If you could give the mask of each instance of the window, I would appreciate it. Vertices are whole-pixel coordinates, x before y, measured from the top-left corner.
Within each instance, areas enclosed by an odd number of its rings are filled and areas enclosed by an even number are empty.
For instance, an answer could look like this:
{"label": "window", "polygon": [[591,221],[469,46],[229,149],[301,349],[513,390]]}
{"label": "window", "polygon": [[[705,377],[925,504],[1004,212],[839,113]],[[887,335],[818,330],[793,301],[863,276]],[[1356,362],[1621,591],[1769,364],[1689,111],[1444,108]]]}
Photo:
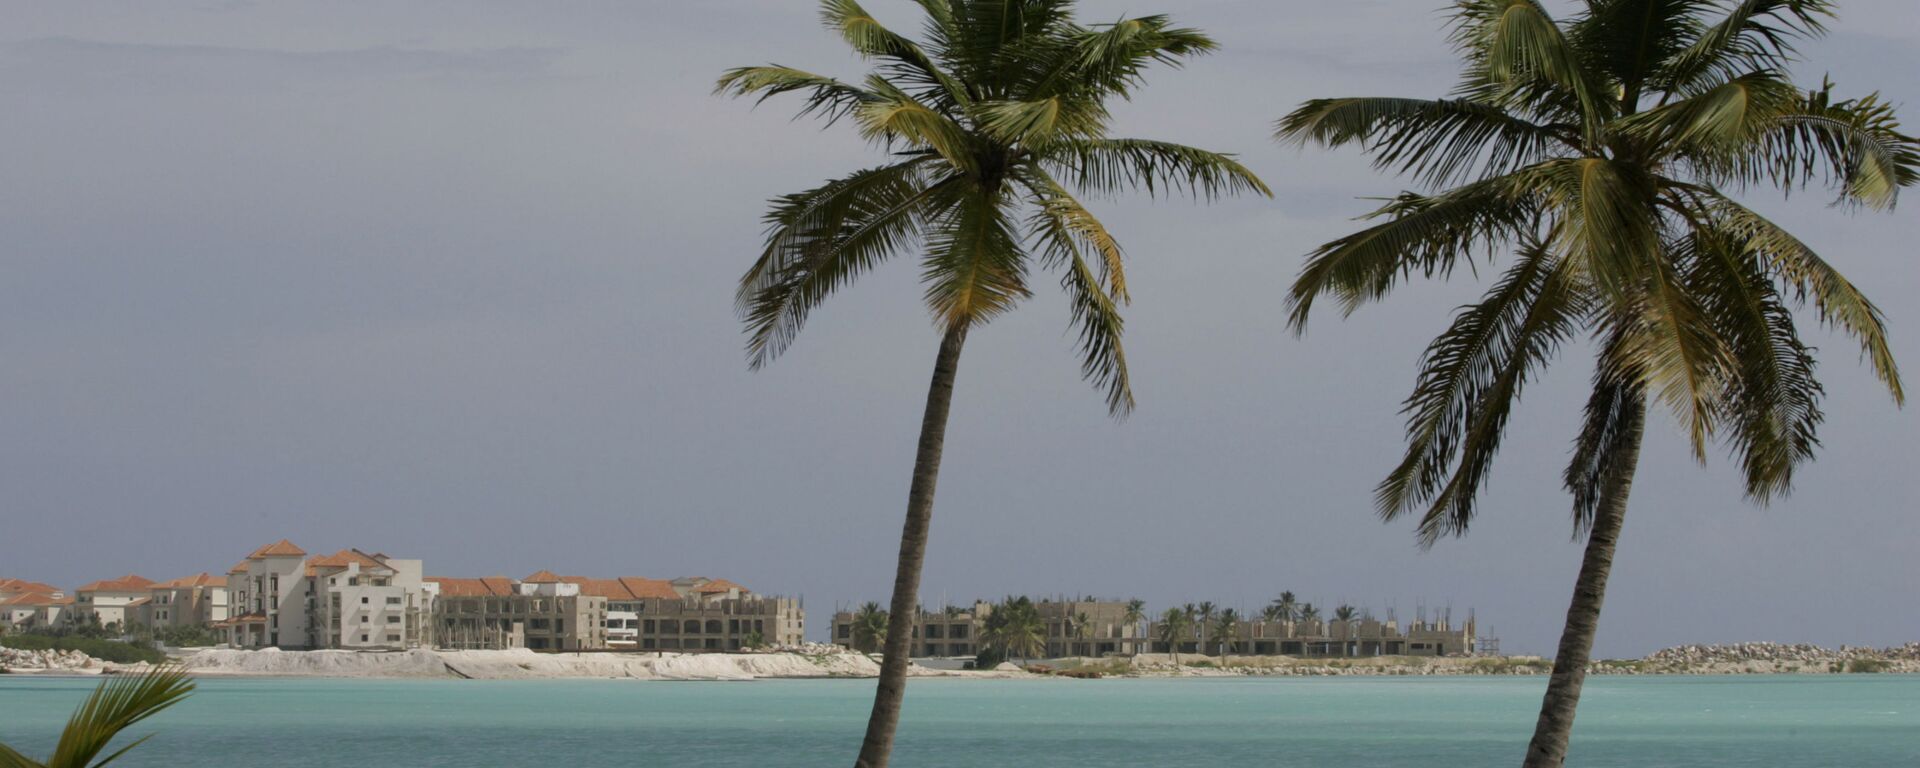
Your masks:
{"label": "window", "polygon": [[371,617],[364,615],[360,615],[360,623],[369,623]]}
{"label": "window", "polygon": [[369,642],[369,635],[365,634],[360,634],[360,640],[362,643]]}
{"label": "window", "polygon": [[386,597],[386,605],[398,605],[402,604],[402,598],[398,597]]}
{"label": "window", "polygon": [[370,598],[366,596],[362,596],[360,600],[361,604],[365,605],[370,603]]}
{"label": "window", "polygon": [[401,636],[397,634],[388,634],[385,639],[389,642],[397,642],[401,641]]}
{"label": "window", "polygon": [[397,615],[390,615],[386,617],[386,623],[391,624],[397,624],[401,622],[401,617]]}
{"label": "window", "polygon": [[554,622],[554,629],[556,633],[561,633],[565,632],[565,619],[556,619]]}

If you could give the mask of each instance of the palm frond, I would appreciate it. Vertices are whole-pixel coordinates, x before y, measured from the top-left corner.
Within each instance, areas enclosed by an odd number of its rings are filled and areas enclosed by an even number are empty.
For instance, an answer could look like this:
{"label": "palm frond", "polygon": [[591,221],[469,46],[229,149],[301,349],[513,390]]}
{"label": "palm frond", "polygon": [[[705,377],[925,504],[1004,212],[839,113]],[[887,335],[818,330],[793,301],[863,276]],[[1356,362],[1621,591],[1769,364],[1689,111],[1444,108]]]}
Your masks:
{"label": "palm frond", "polygon": [[1602,89],[1582,66],[1580,55],[1538,0],[1457,0],[1451,42],[1473,64],[1471,80],[1497,103],[1522,105],[1536,100],[1542,87],[1565,94],[1577,107],[1585,136],[1597,136],[1603,120],[1611,113],[1611,106],[1602,97]]}
{"label": "palm frond", "polygon": [[1773,129],[1749,146],[1749,151],[1723,167],[1727,174],[1745,183],[1768,182],[1790,189],[1818,178],[1840,187],[1840,200],[1885,211],[1894,208],[1900,188],[1920,183],[1920,139],[1904,134],[1891,106],[1873,94],[1859,99],[1833,101],[1830,83],[1807,94],[1806,98],[1776,119]]}
{"label": "palm frond", "polygon": [[922,269],[926,300],[941,329],[963,328],[979,323],[1011,309],[1018,301],[1027,297],[1025,255],[1002,202],[1003,191],[974,187],[968,188],[963,195],[928,227],[927,242],[929,252]]}
{"label": "palm frond", "polygon": [[1174,143],[1139,139],[1084,139],[1057,142],[1048,146],[1040,158],[1050,169],[1060,173],[1076,187],[1097,194],[1114,194],[1124,189],[1145,188],[1150,195],[1183,193],[1209,200],[1225,195],[1251,192],[1271,197],[1271,190],[1255,175],[1231,155],[1212,152]]}
{"label": "palm frond", "polygon": [[1037,97],[1068,93],[1086,93],[1126,97],[1143,82],[1143,74],[1150,65],[1159,64],[1178,68],[1185,59],[1217,51],[1217,43],[1199,30],[1174,27],[1166,15],[1155,15],[1128,19],[1092,29],[1075,30],[1067,36],[1057,59],[1030,91]]}
{"label": "palm frond", "polygon": [[1501,443],[1506,421],[1531,375],[1542,367],[1577,327],[1586,305],[1564,264],[1536,241],[1525,246],[1516,262],[1479,303],[1462,308],[1449,328],[1432,342],[1421,361],[1419,379],[1406,404],[1408,447],[1404,459],[1376,489],[1377,508],[1383,519],[1392,521],[1416,506],[1431,502],[1419,525],[1420,541],[1429,546],[1443,535],[1464,533],[1474,516],[1477,498]]}
{"label": "palm frond", "polygon": [[[931,92],[922,96],[934,96],[962,108],[973,101],[964,86],[943,70],[914,42],[888,29],[880,23],[855,0],[822,0],[821,20],[827,28],[837,33],[859,54],[868,58],[882,58],[892,62],[886,71],[897,79],[926,87]],[[931,15],[945,5],[922,3]]]}
{"label": "palm frond", "polygon": [[1431,197],[1406,192],[1367,216],[1387,220],[1323,245],[1313,251],[1289,292],[1290,326],[1303,333],[1314,302],[1324,293],[1339,296],[1347,313],[1388,293],[1400,278],[1418,271],[1430,277],[1448,275],[1459,261],[1482,249],[1490,253],[1531,233],[1539,207],[1537,197],[1538,179],[1555,171],[1551,161],[1491,179],[1474,182]]}
{"label": "palm frond", "polygon": [[775,65],[743,67],[728,70],[718,81],[714,94],[738,97],[757,95],[756,105],[777,95],[802,90],[809,94],[798,116],[821,114],[830,126],[862,104],[881,100],[878,95],[857,86],[792,68]]}
{"label": "palm frond", "polygon": [[1763,503],[1790,490],[1795,466],[1811,459],[1818,444],[1816,430],[1823,417],[1819,403],[1824,390],[1815,377],[1815,361],[1809,348],[1800,341],[1791,312],[1780,299],[1776,282],[1732,238],[1710,229],[1699,229],[1689,235],[1679,248],[1690,253],[1687,280],[1690,292],[1701,297],[1706,315],[1728,344],[1735,362],[1720,413],[1726,441],[1745,471],[1748,496]]}
{"label": "palm frond", "polygon": [[1643,435],[1646,406],[1644,391],[1632,363],[1622,358],[1621,352],[1625,342],[1621,324],[1614,324],[1597,358],[1593,390],[1585,407],[1582,428],[1575,441],[1572,457],[1563,477],[1563,483],[1573,497],[1574,536],[1578,538],[1591,528],[1596,515],[1603,504],[1625,504],[1625,488],[1630,484],[1636,468],[1631,460]]}
{"label": "palm frond", "polygon": [[1575,260],[1598,289],[1615,301],[1630,301],[1642,291],[1661,250],[1661,223],[1654,202],[1655,181],[1636,165],[1598,156],[1543,162],[1538,179],[1544,196],[1543,206],[1552,211],[1556,223],[1554,248]]}
{"label": "palm frond", "polygon": [[1576,126],[1535,124],[1492,105],[1461,99],[1434,100],[1403,98],[1364,97],[1309,100],[1276,124],[1276,139],[1302,145],[1311,141],[1331,148],[1356,143],[1372,158],[1375,167],[1412,175],[1425,184],[1436,186],[1505,174],[1549,157],[1556,150],[1578,149]]}
{"label": "palm frond", "polygon": [[901,142],[911,147],[933,150],[955,168],[971,171],[976,165],[966,128],[944,113],[920,101],[883,78],[876,75],[868,77],[867,86],[879,98],[860,104],[852,113],[865,139],[886,144]]}
{"label": "palm frond", "polygon": [[974,114],[980,129],[990,137],[1004,143],[1042,152],[1052,142],[1068,139],[1093,139],[1105,134],[1109,112],[1101,102],[1056,95],[1031,101],[1006,101],[984,102],[975,106]]}
{"label": "palm frond", "polygon": [[1803,242],[1767,218],[1718,193],[1701,192],[1699,200],[1717,230],[1730,240],[1729,244],[1765,266],[1791,289],[1794,298],[1803,301],[1810,297],[1821,320],[1853,336],[1878,377],[1888,389],[1897,404],[1905,401],[1898,367],[1891,350],[1882,313],[1856,286]]}
{"label": "palm frond", "polygon": [[1750,72],[1665,105],[1616,121],[1617,132],[1636,138],[1664,157],[1679,157],[1701,168],[1726,167],[1751,152],[1756,142],[1779,125],[1779,121],[1793,110],[1799,97],[1799,91],[1777,71]]}
{"label": "palm frond", "polygon": [[[1035,240],[1042,245],[1041,264],[1061,269],[1061,287],[1068,295],[1072,324],[1078,327],[1083,377],[1107,392],[1109,412],[1122,419],[1135,407],[1122,340],[1124,321],[1117,306],[1127,298],[1120,248],[1101,223],[1053,179],[1036,167],[1025,171],[1041,203],[1028,226]],[[1097,275],[1082,256],[1083,245],[1101,255],[1102,274]]]}
{"label": "palm frond", "polygon": [[1832,4],[1826,0],[1742,0],[1717,22],[1704,28],[1686,48],[1667,57],[1657,75],[1659,85],[1670,92],[1696,88],[1700,83],[1730,80],[1745,72],[1784,69],[1793,61],[1796,41],[1817,36],[1824,32],[1823,19],[1833,16]]}
{"label": "palm frond", "polygon": [[1690,269],[1695,255],[1682,250],[1678,243],[1667,246],[1668,258],[1652,262],[1647,286],[1632,311],[1619,353],[1639,373],[1650,395],[1667,405],[1687,429],[1692,450],[1697,460],[1705,461],[1707,445],[1716,434],[1726,384],[1734,367],[1733,352],[1709,317],[1701,299],[1684,284],[1682,273]]}
{"label": "palm frond", "polygon": [[48,768],[43,764],[33,760],[0,742],[0,768]]}
{"label": "palm frond", "polygon": [[116,759],[147,738],[142,738],[99,760],[94,760],[124,730],[176,704],[196,687],[183,669],[176,666],[157,666],[140,675],[117,676],[103,683],[75,712],[67,724],[48,764],[52,768],[97,768]]}
{"label": "palm frond", "polygon": [[925,179],[921,159],[865,170],[811,190],[776,199],[768,216],[767,243],[761,256],[740,280],[735,303],[747,326],[749,366],[757,369],[783,352],[800,330],[811,310],[829,295],[880,262],[909,248],[917,239],[924,218],[937,207],[935,198],[942,185]]}

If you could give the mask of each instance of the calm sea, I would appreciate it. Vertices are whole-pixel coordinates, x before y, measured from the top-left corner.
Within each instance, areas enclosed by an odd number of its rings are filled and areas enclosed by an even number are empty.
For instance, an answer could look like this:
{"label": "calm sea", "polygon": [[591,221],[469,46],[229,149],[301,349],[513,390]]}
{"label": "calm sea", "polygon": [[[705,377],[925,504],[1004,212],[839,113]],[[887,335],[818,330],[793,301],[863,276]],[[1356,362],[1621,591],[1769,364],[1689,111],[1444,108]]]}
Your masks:
{"label": "calm sea", "polygon": [[[521,766],[849,766],[867,716],[872,681],[643,682],[623,681],[417,681],[205,679],[190,700],[135,728],[159,735],[118,763],[122,766]],[[1038,681],[914,680],[894,764],[907,768],[950,766],[1473,766],[1516,765],[1534,721],[1543,677]],[[1824,677],[1663,677],[1590,679],[1577,721],[1572,766],[1594,766],[1920,766],[1920,676],[1857,675]],[[0,739],[34,757],[48,753],[66,716],[94,684],[92,680],[0,676]]]}

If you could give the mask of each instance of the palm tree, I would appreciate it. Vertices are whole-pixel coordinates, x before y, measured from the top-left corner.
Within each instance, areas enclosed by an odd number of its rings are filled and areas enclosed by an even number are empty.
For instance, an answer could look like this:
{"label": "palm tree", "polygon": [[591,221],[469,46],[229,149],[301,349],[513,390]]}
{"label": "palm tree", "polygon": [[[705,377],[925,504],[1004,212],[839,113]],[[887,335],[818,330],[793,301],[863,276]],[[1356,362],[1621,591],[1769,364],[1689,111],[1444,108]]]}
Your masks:
{"label": "palm tree", "polygon": [[1092,621],[1086,612],[1076,612],[1072,618],[1072,627],[1074,635],[1081,643],[1082,656],[1092,656],[1092,643],[1094,627]]}
{"label": "palm tree", "polygon": [[1358,618],[1359,614],[1358,610],[1353,606],[1349,604],[1342,604],[1336,607],[1334,614],[1335,620],[1345,622],[1352,621]]}
{"label": "palm tree", "polygon": [[1309,622],[1318,621],[1320,617],[1318,608],[1310,603],[1303,603],[1298,610],[1298,619],[1302,622]]}
{"label": "palm tree", "polygon": [[1315,250],[1291,291],[1292,326],[1301,331],[1317,297],[1331,293],[1349,310],[1381,297],[1412,274],[1447,275],[1479,252],[1513,251],[1514,262],[1480,302],[1462,309],[1427,350],[1407,409],[1408,450],[1377,491],[1378,509],[1388,521],[1419,509],[1421,542],[1466,532],[1512,407],[1523,387],[1568,339],[1586,335],[1597,340],[1594,383],[1564,482],[1572,496],[1575,535],[1587,538],[1583,561],[1526,765],[1562,765],[1643,437],[1648,405],[1663,404],[1676,415],[1698,460],[1720,439],[1742,466],[1747,496],[1763,503],[1790,490],[1794,468],[1812,456],[1821,409],[1812,351],[1798,335],[1793,309],[1810,297],[1820,318],[1853,336],[1897,404],[1904,399],[1879,310],[1812,248],[1728,194],[1764,184],[1791,190],[1816,180],[1834,186],[1841,204],[1885,209],[1920,176],[1920,142],[1902,133],[1892,108],[1875,97],[1839,99],[1829,84],[1803,93],[1787,77],[1797,41],[1820,34],[1833,6],[1824,0],[1749,0],[1737,3],[1590,0],[1571,22],[1556,22],[1536,0],[1460,0],[1452,37],[1467,66],[1461,86],[1448,99],[1352,98],[1312,100],[1280,121],[1281,138],[1334,146],[1359,144],[1380,166],[1411,175],[1434,193],[1403,193],[1374,213],[1384,221]]}
{"label": "palm tree", "polygon": [[[1138,633],[1140,624],[1145,617],[1144,608],[1145,604],[1143,600],[1134,597],[1127,604],[1123,616],[1123,622],[1125,626],[1132,629],[1134,633]],[[1135,653],[1139,652],[1138,642],[1135,642]]]}
{"label": "palm tree", "polygon": [[1207,647],[1207,638],[1208,630],[1213,622],[1217,609],[1214,603],[1210,601],[1200,602],[1194,612],[1194,626],[1197,631],[1197,642],[1200,653],[1204,654]]}
{"label": "palm tree", "polygon": [[[871,653],[884,646],[890,634],[889,612],[885,610],[876,602],[869,601],[861,606],[853,618],[854,649],[864,653]],[[910,626],[907,632],[911,632]]]}
{"label": "palm tree", "polygon": [[1214,625],[1215,633],[1222,657],[1229,655],[1234,647],[1234,636],[1239,624],[1239,615],[1235,609],[1227,608],[1220,612],[1219,616]]}
{"label": "palm tree", "polygon": [[1072,0],[917,0],[926,16],[920,43],[887,30],[854,0],[822,0],[822,21],[877,68],[857,84],[777,65],[736,68],[721,77],[716,91],[737,96],[806,95],[800,114],[853,122],[862,136],[890,150],[889,163],[773,200],[766,249],[741,280],[736,301],[747,327],[750,367],[759,368],[787,348],[814,307],[886,258],[920,250],[926,302],[941,336],[920,433],[893,589],[893,622],[859,766],[885,767],[905,693],[908,625],[923,562],[947,420],[961,349],[969,331],[1008,311],[1031,294],[1028,277],[1035,267],[1057,270],[1078,333],[1083,375],[1105,391],[1110,413],[1123,417],[1134,405],[1122,346],[1120,305],[1129,300],[1118,242],[1070,190],[1105,195],[1141,186],[1205,198],[1240,192],[1270,193],[1254,175],[1228,156],[1166,142],[1109,138],[1107,101],[1131,96],[1152,64],[1174,65],[1217,47],[1209,37],[1153,15],[1090,28],[1074,22]]}
{"label": "palm tree", "polygon": [[1274,609],[1278,621],[1292,621],[1295,617],[1297,610],[1297,604],[1295,594],[1290,591],[1283,591],[1276,599],[1271,602],[1270,607]]}
{"label": "palm tree", "polygon": [[99,760],[94,760],[122,731],[180,702],[196,687],[182,668],[164,664],[139,675],[116,676],[102,682],[69,719],[51,757],[44,762],[35,761],[0,743],[0,766],[7,768],[86,768],[104,765],[120,757],[147,740],[151,735],[141,737]]}
{"label": "palm tree", "polygon": [[1005,656],[1019,656],[1023,662],[1028,661],[1044,648],[1046,625],[1037,608],[1029,598],[1023,596],[1018,598],[1008,597],[991,613],[983,632],[983,639],[1001,650]]}
{"label": "palm tree", "polygon": [[1193,622],[1191,613],[1177,608],[1168,608],[1162,616],[1160,623],[1160,640],[1167,645],[1172,656],[1175,667],[1179,666],[1179,648]]}

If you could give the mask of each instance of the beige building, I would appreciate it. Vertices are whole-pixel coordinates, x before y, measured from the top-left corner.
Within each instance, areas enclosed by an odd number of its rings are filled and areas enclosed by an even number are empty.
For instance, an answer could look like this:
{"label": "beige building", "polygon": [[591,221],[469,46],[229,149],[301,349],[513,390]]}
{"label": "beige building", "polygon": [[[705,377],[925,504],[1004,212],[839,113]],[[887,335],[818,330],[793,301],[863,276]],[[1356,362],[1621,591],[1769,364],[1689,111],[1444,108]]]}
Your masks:
{"label": "beige building", "polygon": [[227,580],[206,573],[202,573],[152,585],[149,590],[150,600],[146,607],[144,623],[156,629],[174,627],[197,626],[210,626],[230,618]]}
{"label": "beige building", "polygon": [[[1043,624],[1044,654],[1049,657],[1118,655],[1136,652],[1143,641],[1140,622],[1126,622],[1127,602],[1084,600],[1043,600],[1033,603]],[[914,626],[911,654],[918,657],[955,657],[976,655],[980,650],[980,639],[993,610],[992,603],[977,602],[968,608],[953,607],[940,611],[921,611]],[[854,612],[841,610],[833,616],[832,643],[854,648]]]}
{"label": "beige building", "polygon": [[146,608],[151,601],[153,581],[133,573],[118,578],[91,582],[77,589],[73,613],[75,621],[97,621],[103,627],[124,628],[133,623],[148,623]]}
{"label": "beige building", "polygon": [[242,648],[324,649],[335,648],[372,650],[423,647],[432,645],[432,612],[437,589],[422,577],[422,561],[401,559],[350,549],[315,558],[287,540],[259,548],[228,572],[227,584],[231,616],[214,626],[224,631],[231,646]]}
{"label": "beige building", "polygon": [[56,626],[67,619],[75,602],[73,598],[46,592],[14,591],[0,598],[0,630],[9,632]]}
{"label": "beige building", "polygon": [[581,584],[564,580],[548,571],[541,571],[517,582],[501,577],[470,579],[438,577],[428,580],[437,585],[439,595],[433,616],[438,647],[453,649],[493,649],[526,648],[534,650],[573,651],[607,648],[607,598],[583,592]]}
{"label": "beige building", "polygon": [[[1436,622],[1416,621],[1402,631],[1396,621],[1364,618],[1351,620],[1265,621],[1239,622],[1226,651],[1234,655],[1281,655],[1308,658],[1345,658],[1390,655],[1427,656],[1470,655],[1475,649],[1475,622],[1472,618],[1456,629],[1447,619]],[[1213,635],[1211,626],[1202,631],[1198,621],[1186,631],[1176,650],[1180,653],[1216,654],[1222,650],[1221,639]],[[1174,650],[1162,638],[1163,626],[1156,622],[1148,628],[1153,652],[1166,653]]]}

